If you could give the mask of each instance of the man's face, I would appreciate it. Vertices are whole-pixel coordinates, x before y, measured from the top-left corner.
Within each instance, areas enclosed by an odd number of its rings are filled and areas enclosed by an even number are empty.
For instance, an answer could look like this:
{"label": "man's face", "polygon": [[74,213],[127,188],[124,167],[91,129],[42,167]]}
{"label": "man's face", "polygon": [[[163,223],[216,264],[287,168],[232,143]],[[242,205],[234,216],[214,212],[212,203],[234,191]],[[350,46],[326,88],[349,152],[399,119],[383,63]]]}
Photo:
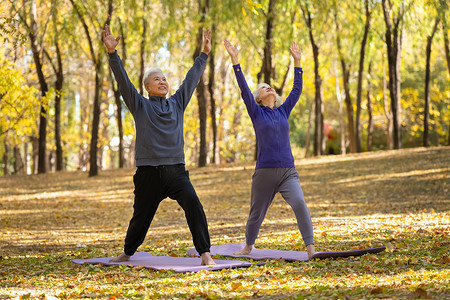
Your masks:
{"label": "man's face", "polygon": [[169,85],[167,81],[166,82],[166,77],[160,72],[151,73],[145,87],[150,96],[165,97],[168,92],[169,88]]}

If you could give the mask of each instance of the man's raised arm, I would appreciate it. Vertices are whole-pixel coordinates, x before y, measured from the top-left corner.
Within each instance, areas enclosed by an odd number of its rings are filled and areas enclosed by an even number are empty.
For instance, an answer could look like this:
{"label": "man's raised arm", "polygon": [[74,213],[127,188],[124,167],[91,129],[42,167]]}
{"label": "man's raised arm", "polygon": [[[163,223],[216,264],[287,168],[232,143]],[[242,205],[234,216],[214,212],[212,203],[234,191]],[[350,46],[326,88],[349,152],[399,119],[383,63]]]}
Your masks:
{"label": "man's raised arm", "polygon": [[134,85],[130,81],[125,69],[119,56],[115,50],[122,36],[120,35],[116,38],[113,37],[110,27],[106,24],[103,33],[103,40],[104,44],[107,49],[109,56],[109,62],[115,78],[118,84],[118,87],[124,101],[130,111],[133,115],[137,107],[140,100],[141,96],[136,89]]}
{"label": "man's raised arm", "polygon": [[200,78],[204,70],[208,56],[211,50],[211,33],[209,29],[204,32],[203,45],[203,50],[200,54],[195,60],[194,64],[188,72],[183,82],[177,91],[174,95],[175,99],[182,105],[183,110],[186,108],[192,96],[192,95],[200,80]]}

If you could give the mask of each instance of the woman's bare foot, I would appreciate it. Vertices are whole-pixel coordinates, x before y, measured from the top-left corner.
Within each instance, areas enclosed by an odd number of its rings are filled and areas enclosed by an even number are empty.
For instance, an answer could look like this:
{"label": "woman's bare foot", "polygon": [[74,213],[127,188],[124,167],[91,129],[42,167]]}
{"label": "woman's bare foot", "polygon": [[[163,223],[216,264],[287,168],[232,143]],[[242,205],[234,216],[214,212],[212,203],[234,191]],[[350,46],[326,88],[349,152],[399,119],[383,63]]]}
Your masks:
{"label": "woman's bare foot", "polygon": [[309,244],[308,246],[307,244],[306,250],[307,248],[308,259],[312,259],[311,258],[316,252],[315,253],[315,248],[314,244]]}
{"label": "woman's bare foot", "polygon": [[236,255],[246,255],[250,254],[253,248],[253,245],[245,245],[245,247],[240,250],[237,251],[232,254]]}
{"label": "woman's bare foot", "polygon": [[131,256],[127,255],[124,253],[122,253],[122,254],[109,260],[109,262],[118,262],[129,261],[129,260]]}
{"label": "woman's bare foot", "polygon": [[201,260],[201,265],[216,265],[216,264],[213,260],[210,254],[210,252],[205,252],[201,254],[202,262]]}

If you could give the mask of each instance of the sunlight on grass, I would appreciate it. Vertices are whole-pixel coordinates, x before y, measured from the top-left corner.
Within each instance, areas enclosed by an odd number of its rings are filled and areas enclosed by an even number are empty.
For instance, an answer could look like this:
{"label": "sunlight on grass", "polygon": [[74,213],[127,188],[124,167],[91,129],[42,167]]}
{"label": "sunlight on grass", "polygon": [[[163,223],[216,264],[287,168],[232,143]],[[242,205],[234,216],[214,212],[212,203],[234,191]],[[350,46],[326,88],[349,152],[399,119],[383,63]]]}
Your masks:
{"label": "sunlight on grass", "polygon": [[[118,255],[122,250],[123,242],[132,210],[133,196],[132,169],[104,171],[94,179],[81,172],[72,172],[27,176],[11,176],[0,178],[0,298],[40,298],[53,296],[61,298],[124,298],[179,299],[202,298],[285,298],[312,299],[413,298],[417,295],[439,299],[449,298],[450,230],[449,176],[450,152],[448,148],[412,149],[397,151],[384,151],[344,156],[328,156],[297,161],[297,168],[313,222],[317,251],[347,250],[383,246],[388,250],[376,255],[304,262],[288,262],[281,260],[267,260],[263,266],[211,272],[205,271],[189,274],[176,274],[171,270],[157,272],[143,268],[109,267],[72,264],[71,259]],[[244,242],[250,199],[250,186],[254,165],[250,163],[190,169],[190,175],[207,215],[212,244]],[[167,199],[161,203],[146,239],[139,251],[146,251],[154,255],[169,255],[184,256],[192,246],[192,238],[184,218],[184,213],[175,201]],[[305,250],[292,209],[280,196],[276,196],[267,214],[255,246],[283,250]]]}

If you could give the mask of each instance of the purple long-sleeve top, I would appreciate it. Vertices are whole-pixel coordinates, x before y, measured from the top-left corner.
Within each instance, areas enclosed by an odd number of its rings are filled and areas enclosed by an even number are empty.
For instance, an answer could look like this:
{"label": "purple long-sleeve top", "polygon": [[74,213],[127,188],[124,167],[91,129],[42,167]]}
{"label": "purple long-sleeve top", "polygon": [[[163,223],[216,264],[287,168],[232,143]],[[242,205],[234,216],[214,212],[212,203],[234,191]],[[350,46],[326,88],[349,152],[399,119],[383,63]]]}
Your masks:
{"label": "purple long-sleeve top", "polygon": [[241,68],[239,64],[233,66],[236,78],[241,91],[241,95],[253,124],[255,132],[258,149],[256,168],[294,167],[295,166],[290,144],[289,133],[289,125],[288,118],[293,108],[298,101],[302,91],[302,78],[303,70],[299,67],[294,68],[295,73],[293,87],[289,95],[281,106],[272,108],[265,106],[259,106],[255,101],[252,93],[247,84]]}

